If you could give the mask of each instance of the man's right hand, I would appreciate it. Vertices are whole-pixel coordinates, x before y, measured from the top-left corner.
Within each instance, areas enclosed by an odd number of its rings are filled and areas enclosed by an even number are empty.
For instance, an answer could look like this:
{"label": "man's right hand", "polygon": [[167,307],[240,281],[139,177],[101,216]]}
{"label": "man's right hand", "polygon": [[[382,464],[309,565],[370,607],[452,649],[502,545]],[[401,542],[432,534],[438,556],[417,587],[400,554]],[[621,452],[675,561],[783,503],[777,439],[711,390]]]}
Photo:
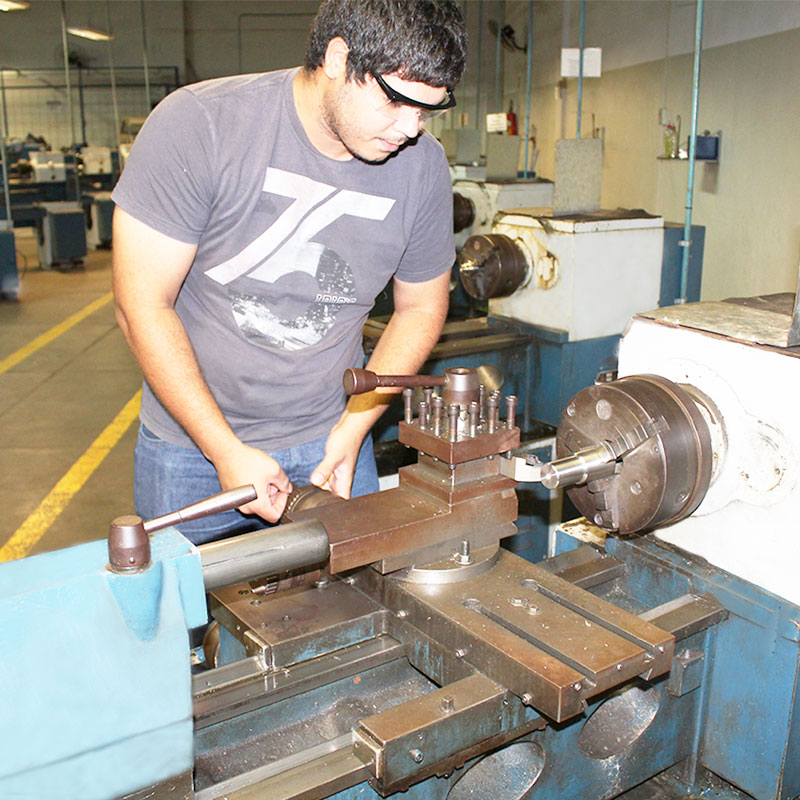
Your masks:
{"label": "man's right hand", "polygon": [[214,462],[222,489],[225,490],[252,483],[256,488],[258,495],[257,499],[239,508],[242,513],[257,515],[269,522],[277,522],[283,513],[292,485],[277,461],[262,451],[241,443],[237,448],[225,454],[223,458],[218,457]]}

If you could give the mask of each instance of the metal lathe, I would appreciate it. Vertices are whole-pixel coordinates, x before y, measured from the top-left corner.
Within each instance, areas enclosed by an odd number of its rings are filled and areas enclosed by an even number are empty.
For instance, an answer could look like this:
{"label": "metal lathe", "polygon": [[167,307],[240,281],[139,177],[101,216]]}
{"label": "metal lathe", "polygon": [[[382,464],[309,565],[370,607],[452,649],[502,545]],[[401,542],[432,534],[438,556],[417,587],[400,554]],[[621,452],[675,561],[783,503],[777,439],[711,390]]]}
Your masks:
{"label": "metal lathe", "polygon": [[[380,376],[358,369],[345,374],[345,389],[352,393],[387,385],[405,387],[400,441],[419,452],[417,464],[400,469],[399,487],[347,501],[307,487],[295,493],[280,526],[195,548],[171,526],[183,519],[248,502],[250,486],[155,520],[119,516],[103,540],[0,565],[0,720],[7,735],[0,751],[0,798],[296,798],[362,798],[399,796],[413,800],[599,800],[621,796],[636,800],[693,797],[787,800],[800,796],[800,603],[797,476],[800,422],[787,387],[798,385],[800,358],[782,339],[790,320],[779,302],[690,303],[635,316],[621,343],[618,378],[583,389],[565,405],[557,431],[557,459],[546,464],[517,453],[516,399],[484,390],[473,369],[452,368],[440,376]],[[500,546],[516,530],[516,484],[527,480],[565,489],[581,518],[552,527],[546,560],[531,564]],[[203,664],[190,664],[190,630],[206,626],[209,609],[214,622],[205,635]]]}

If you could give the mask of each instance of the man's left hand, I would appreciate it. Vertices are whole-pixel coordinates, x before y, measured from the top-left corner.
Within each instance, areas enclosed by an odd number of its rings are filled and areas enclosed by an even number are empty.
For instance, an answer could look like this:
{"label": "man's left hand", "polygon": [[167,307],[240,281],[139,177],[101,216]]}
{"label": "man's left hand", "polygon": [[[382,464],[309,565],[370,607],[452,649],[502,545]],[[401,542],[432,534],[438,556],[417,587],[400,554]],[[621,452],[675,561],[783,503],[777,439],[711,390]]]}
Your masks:
{"label": "man's left hand", "polygon": [[324,459],[314,470],[310,479],[312,484],[349,500],[357,460],[364,434],[355,432],[340,421],[332,430],[326,443],[326,454]]}

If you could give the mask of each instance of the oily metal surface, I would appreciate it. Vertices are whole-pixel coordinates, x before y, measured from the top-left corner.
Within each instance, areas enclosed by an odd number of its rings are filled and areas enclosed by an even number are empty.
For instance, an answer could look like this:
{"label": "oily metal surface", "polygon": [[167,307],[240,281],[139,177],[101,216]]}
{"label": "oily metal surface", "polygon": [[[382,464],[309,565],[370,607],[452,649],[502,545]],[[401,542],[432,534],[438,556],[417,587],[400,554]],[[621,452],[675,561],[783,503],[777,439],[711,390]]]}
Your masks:
{"label": "oily metal surface", "polygon": [[382,618],[385,612],[379,605],[338,579],[317,588],[290,590],[263,600],[254,594],[246,584],[226,588],[211,594],[212,614],[232,635],[242,642],[249,654],[262,653],[265,665],[272,668],[281,668],[309,658],[313,658],[373,637],[382,632]]}
{"label": "oily metal surface", "polygon": [[483,234],[470,237],[465,243],[458,256],[459,271],[462,283],[468,294],[477,299],[484,300],[496,297],[505,297],[511,295],[524,281],[527,269],[527,264],[524,254],[518,245],[509,237],[502,234]]}
{"label": "oily metal surface", "polygon": [[[327,531],[330,547],[330,572],[336,573],[429,547],[456,538],[469,538],[471,531],[505,530],[504,526],[516,520],[518,507],[513,481],[498,475],[478,481],[466,480],[466,487],[452,486],[443,490],[441,481],[436,478],[406,483],[401,469],[401,487],[298,513],[295,519],[317,518]],[[445,463],[440,469],[449,471]],[[406,566],[413,561],[397,565]]]}
{"label": "oily metal surface", "polygon": [[678,385],[658,376],[639,375],[589,387],[581,391],[567,404],[559,422],[557,437],[557,454],[559,458],[604,441],[619,441],[645,426],[650,430],[649,438],[620,457],[614,474],[568,490],[569,498],[587,518],[604,529],[631,533],[671,523],[690,515],[701,502],[709,486],[712,463],[712,445],[707,425],[689,394]]}
{"label": "oily metal surface", "polygon": [[412,584],[393,579],[385,580],[383,598],[392,610],[402,610],[410,624],[522,698],[541,713],[560,721],[581,712],[583,700],[644,673],[658,675],[670,669],[675,640],[670,634],[505,551],[495,567],[474,581],[445,584]]}

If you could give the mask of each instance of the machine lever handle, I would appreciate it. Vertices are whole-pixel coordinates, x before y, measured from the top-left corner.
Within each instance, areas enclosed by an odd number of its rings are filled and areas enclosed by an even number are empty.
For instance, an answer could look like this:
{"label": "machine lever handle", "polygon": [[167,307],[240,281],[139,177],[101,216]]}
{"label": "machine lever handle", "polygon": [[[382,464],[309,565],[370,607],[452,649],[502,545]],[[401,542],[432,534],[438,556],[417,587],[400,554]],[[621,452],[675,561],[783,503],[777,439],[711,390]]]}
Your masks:
{"label": "machine lever handle", "polygon": [[380,387],[402,387],[406,388],[444,386],[447,381],[446,376],[414,375],[379,375],[369,370],[358,368],[350,368],[344,371],[343,384],[346,394],[351,395],[365,393]]}
{"label": "machine lever handle", "polygon": [[178,510],[144,522],[143,526],[146,533],[151,533],[181,522],[196,519],[236,508],[256,499],[257,491],[253,485],[249,484],[216,494]]}

